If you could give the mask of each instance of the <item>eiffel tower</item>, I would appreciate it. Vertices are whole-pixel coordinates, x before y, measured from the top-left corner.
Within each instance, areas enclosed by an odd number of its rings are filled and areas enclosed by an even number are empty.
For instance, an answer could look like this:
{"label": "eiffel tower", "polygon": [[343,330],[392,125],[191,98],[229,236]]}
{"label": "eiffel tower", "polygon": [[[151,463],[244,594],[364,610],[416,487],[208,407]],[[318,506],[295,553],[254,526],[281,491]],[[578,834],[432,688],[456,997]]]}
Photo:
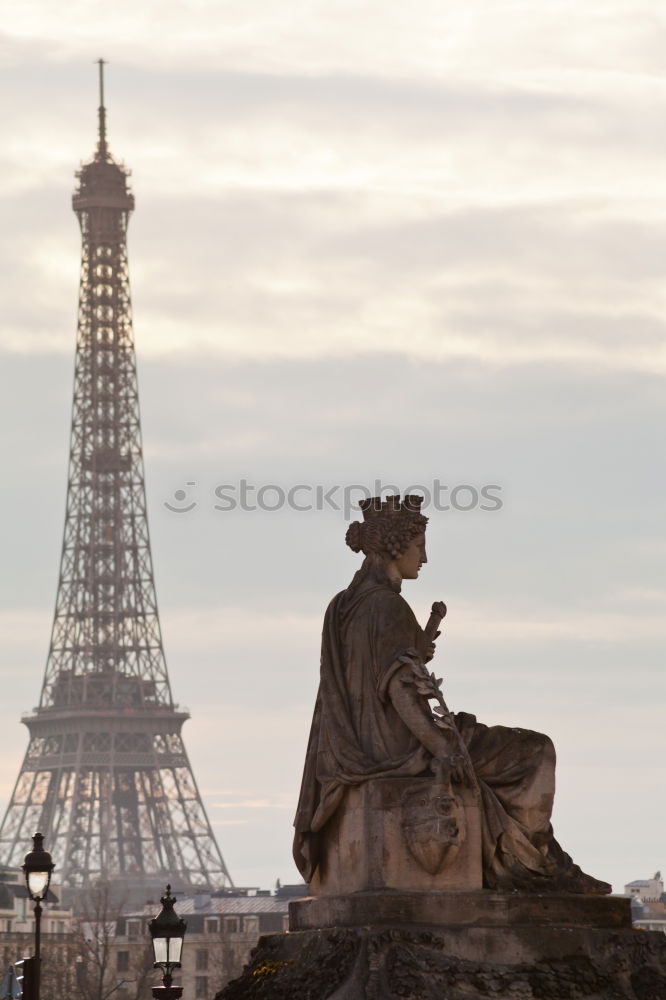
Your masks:
{"label": "eiffel tower", "polygon": [[58,883],[76,893],[102,880],[135,897],[140,888],[161,888],[168,880],[177,888],[233,886],[206,814],[180,733],[189,714],[174,704],[164,655],[155,590],[147,519],[137,380],[132,328],[126,233],[134,198],[128,187],[129,172],[108,151],[104,97],[104,61],[99,61],[100,104],[97,148],[93,160],[80,168],[73,204],[83,237],[66,514],[55,615],[39,706],[22,719],[31,733],[28,748],[0,832],[0,862],[18,868],[36,830],[40,830],[57,866]]}

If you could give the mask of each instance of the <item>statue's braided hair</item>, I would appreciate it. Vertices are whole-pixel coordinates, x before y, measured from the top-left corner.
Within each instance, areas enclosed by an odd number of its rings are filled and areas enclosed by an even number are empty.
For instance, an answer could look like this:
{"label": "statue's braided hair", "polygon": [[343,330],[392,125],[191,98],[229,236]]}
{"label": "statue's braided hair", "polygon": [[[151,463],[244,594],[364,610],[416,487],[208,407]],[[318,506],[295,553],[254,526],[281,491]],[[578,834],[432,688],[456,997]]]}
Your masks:
{"label": "statue's braided hair", "polygon": [[392,496],[383,501],[381,497],[367,499],[360,502],[359,506],[363,512],[364,522],[351,522],[346,534],[346,543],[355,552],[361,551],[366,555],[377,554],[395,559],[405,552],[413,538],[425,531],[428,518],[419,512],[423,498],[419,496],[407,495],[401,504],[399,496]]}

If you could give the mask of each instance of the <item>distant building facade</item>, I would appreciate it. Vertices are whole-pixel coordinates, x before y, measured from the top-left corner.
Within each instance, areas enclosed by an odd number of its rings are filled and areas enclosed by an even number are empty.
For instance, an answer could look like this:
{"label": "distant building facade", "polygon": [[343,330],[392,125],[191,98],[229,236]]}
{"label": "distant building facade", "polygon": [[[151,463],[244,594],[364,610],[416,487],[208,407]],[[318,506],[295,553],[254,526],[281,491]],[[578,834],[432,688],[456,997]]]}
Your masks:
{"label": "distant building facade", "polygon": [[[42,1000],[59,1000],[72,994],[75,988],[75,977],[77,948],[74,921],[72,911],[60,905],[58,885],[52,885],[44,906],[41,925],[42,941]],[[0,979],[17,960],[34,954],[34,942],[35,928],[33,905],[29,897],[22,873],[10,868],[0,867]]]}
{"label": "distant building facade", "polygon": [[[42,914],[42,1000],[64,1000],[67,996],[83,1000],[143,1000],[150,995],[150,987],[161,982],[160,970],[154,970],[148,922],[160,911],[159,899],[138,910],[119,909],[104,883],[92,891],[88,913],[74,913],[60,904],[57,885],[52,886]],[[275,893],[252,889],[202,891],[191,894],[176,893],[176,911],[188,922],[182,964],[176,979],[183,987],[183,1000],[210,1000],[223,985],[240,975],[261,935],[287,931],[289,900],[307,895],[306,885],[278,887]],[[13,963],[34,953],[34,913],[21,872],[0,867],[0,981]]]}
{"label": "distant building facade", "polygon": [[631,898],[632,925],[637,929],[666,933],[666,895],[664,891],[664,883],[660,871],[656,871],[652,878],[635,880],[625,885],[623,894]]}
{"label": "distant building facade", "polygon": [[660,870],[656,871],[654,875],[651,879],[643,879],[635,880],[625,885],[624,890],[624,894],[633,898],[640,898],[643,902],[654,901],[660,901],[664,893],[664,884]]}
{"label": "distant building facade", "polygon": [[[224,890],[214,893],[176,894],[175,910],[188,923],[183,953],[183,965],[176,979],[183,988],[183,1000],[210,1000],[223,985],[240,975],[261,935],[282,932],[287,929],[289,899],[307,895],[307,886],[282,887],[273,894],[267,891],[245,890]],[[120,979],[125,972],[137,966],[148,937],[147,923],[159,912],[159,904],[148,904],[142,910],[128,913],[118,920],[113,946],[116,978]],[[121,989],[119,1000],[123,1000]]]}

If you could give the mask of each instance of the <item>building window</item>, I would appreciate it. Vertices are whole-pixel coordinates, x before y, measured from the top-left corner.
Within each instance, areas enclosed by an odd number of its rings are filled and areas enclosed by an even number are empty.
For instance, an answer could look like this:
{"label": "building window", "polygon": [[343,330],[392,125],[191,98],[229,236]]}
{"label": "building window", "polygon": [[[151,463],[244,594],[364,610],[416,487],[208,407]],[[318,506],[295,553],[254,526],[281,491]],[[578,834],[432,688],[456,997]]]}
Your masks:
{"label": "building window", "polygon": [[208,949],[197,949],[196,954],[196,970],[200,971],[208,969]]}
{"label": "building window", "polygon": [[208,1000],[208,976],[195,976],[195,997],[198,1000]]}
{"label": "building window", "polygon": [[133,940],[137,940],[140,935],[140,921],[136,920],[127,920],[127,935],[128,939]]}
{"label": "building window", "polygon": [[205,920],[205,933],[210,934],[215,934],[219,933],[219,919],[213,919],[209,918]]}
{"label": "building window", "polygon": [[117,971],[121,972],[125,972],[129,970],[129,951],[119,951],[117,954]]}
{"label": "building window", "polygon": [[250,917],[245,917],[243,920],[243,929],[246,934],[258,934],[258,919],[255,915]]}
{"label": "building window", "polygon": [[226,918],[225,921],[225,932],[229,934],[238,933],[238,922],[237,918]]}

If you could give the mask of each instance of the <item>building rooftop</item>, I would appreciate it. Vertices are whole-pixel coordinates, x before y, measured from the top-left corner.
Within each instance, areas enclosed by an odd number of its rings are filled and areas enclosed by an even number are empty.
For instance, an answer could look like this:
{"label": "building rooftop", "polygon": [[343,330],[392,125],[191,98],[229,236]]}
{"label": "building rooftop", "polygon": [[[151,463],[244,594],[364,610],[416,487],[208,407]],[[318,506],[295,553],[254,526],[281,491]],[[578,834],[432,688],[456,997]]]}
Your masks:
{"label": "building rooftop", "polygon": [[636,898],[631,900],[631,911],[633,915],[640,910],[646,911],[650,914],[666,919],[666,905],[661,901],[645,901],[640,898]]}
{"label": "building rooftop", "polygon": [[[0,881],[0,898],[3,902],[3,909],[6,905],[13,906],[13,900],[17,898],[30,898],[26,885],[18,882]],[[60,900],[50,887],[46,896],[46,902],[51,904],[55,903],[58,904]]]}
{"label": "building rooftop", "polygon": [[[191,896],[186,896],[176,899],[175,908],[179,916],[197,915],[206,916],[245,914],[262,914],[271,913],[286,914],[288,910],[288,899],[274,896],[253,895],[255,896],[212,896],[202,903],[201,897]],[[140,910],[124,914],[125,918],[155,916],[155,904],[148,904]]]}
{"label": "building rooftop", "polygon": [[190,913],[219,914],[282,912],[286,913],[288,909],[288,901],[277,897],[255,896],[247,897],[213,897],[207,905],[203,907],[197,905],[196,898],[188,897],[178,901],[176,905],[179,913],[184,915]]}

